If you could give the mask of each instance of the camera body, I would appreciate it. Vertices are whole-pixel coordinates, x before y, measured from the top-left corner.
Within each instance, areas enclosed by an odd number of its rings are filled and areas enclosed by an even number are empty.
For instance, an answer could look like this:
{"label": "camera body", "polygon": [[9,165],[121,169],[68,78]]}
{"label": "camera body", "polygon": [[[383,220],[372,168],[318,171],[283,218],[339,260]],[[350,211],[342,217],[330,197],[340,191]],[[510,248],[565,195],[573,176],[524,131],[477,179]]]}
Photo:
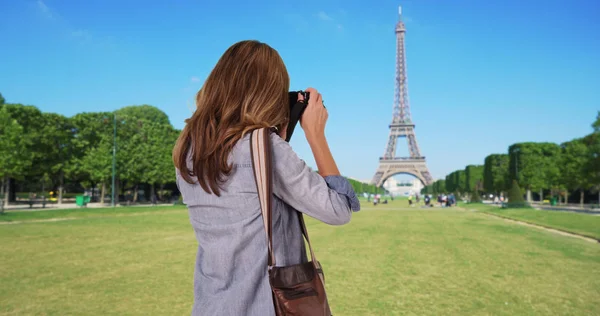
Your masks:
{"label": "camera body", "polygon": [[[286,141],[289,142],[293,133],[294,129],[307,106],[310,95],[310,93],[305,91],[292,91],[288,93],[289,99],[290,115],[287,128]],[[299,101],[298,98],[298,94],[301,94],[305,100]]]}
{"label": "camera body", "polygon": [[290,109],[297,103],[298,103],[298,94],[300,94],[302,95],[304,99],[303,102],[307,104],[308,104],[308,100],[310,96],[310,93],[305,91],[290,91],[292,92],[288,92],[289,99],[289,103]]}

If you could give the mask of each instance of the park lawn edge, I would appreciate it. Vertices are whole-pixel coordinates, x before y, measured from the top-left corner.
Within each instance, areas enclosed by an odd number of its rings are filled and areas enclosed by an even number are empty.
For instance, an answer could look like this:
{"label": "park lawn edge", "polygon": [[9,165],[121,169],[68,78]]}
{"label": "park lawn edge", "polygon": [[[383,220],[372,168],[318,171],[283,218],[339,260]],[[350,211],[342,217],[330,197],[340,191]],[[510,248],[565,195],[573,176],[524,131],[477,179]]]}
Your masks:
{"label": "park lawn edge", "polygon": [[562,228],[558,228],[553,226],[546,225],[531,221],[524,220],[519,218],[501,215],[494,213],[486,211],[479,211],[477,212],[482,213],[500,218],[516,221],[531,225],[537,226],[542,228],[549,229],[582,237],[589,238],[595,240],[600,243],[600,239],[594,236],[583,233],[576,232]]}
{"label": "park lawn edge", "polygon": [[[479,210],[473,207],[470,207],[471,210],[488,215],[493,216],[504,219],[512,220],[523,223],[536,226],[547,229],[550,229],[582,237],[589,238],[595,240],[600,244],[600,240],[599,236],[589,233],[582,232],[578,232],[561,227],[558,227],[553,225],[549,225],[545,223],[523,219],[516,216],[505,215],[485,210]],[[505,209],[508,210],[520,210],[516,208],[511,209]],[[479,204],[484,206],[484,204]],[[540,211],[539,209],[535,211]]]}

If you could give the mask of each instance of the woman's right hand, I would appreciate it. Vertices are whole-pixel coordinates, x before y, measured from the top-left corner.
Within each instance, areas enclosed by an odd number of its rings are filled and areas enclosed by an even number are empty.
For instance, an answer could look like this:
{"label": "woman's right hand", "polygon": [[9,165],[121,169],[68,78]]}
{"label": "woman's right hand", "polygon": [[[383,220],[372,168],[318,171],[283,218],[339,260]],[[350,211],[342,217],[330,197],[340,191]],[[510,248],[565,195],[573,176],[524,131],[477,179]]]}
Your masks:
{"label": "woman's right hand", "polygon": [[328,118],[328,113],[325,107],[324,107],[321,94],[315,88],[307,88],[305,91],[310,93],[307,107],[301,117],[300,122],[302,128],[308,140],[309,139],[324,136],[325,125]]}

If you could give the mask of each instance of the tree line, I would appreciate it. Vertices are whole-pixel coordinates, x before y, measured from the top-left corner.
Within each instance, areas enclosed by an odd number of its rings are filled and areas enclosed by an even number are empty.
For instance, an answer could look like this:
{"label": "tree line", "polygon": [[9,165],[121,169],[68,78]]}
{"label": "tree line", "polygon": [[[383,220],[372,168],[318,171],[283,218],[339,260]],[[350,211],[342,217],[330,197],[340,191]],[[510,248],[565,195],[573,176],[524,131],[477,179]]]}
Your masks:
{"label": "tree line", "polygon": [[484,194],[504,195],[513,186],[517,186],[528,202],[535,200],[533,195],[537,195],[537,200],[542,200],[553,197],[566,203],[570,200],[584,204],[586,196],[594,193],[598,193],[598,203],[600,203],[600,112],[598,112],[596,119],[592,126],[593,131],[588,135],[560,144],[545,142],[540,143],[530,142],[515,143],[509,147],[507,153],[487,155],[482,165],[470,165],[461,170],[453,171],[443,179],[438,180],[432,184],[423,188],[422,194],[437,194],[453,192],[458,196],[467,197],[477,200]]}
{"label": "tree line", "polygon": [[113,161],[113,150],[115,150],[115,190],[117,194],[125,188],[133,191],[133,201],[137,200],[137,193],[143,186],[149,188],[150,196],[154,196],[155,190],[173,182],[174,176],[174,168],[171,159],[171,151],[179,132],[171,124],[166,114],[155,107],[149,105],[127,106],[113,112],[87,112],[68,117],[59,114],[42,112],[35,106],[7,103],[1,97],[0,102],[0,178],[2,179],[1,194],[14,201],[15,193],[10,190],[45,193],[55,190],[58,203],[62,202],[64,189],[68,187],[72,191],[81,192],[85,189],[99,188],[101,192],[100,196],[104,197],[111,184]]}
{"label": "tree line", "polygon": [[[15,201],[17,192],[35,192],[45,196],[50,191],[55,192],[57,203],[62,203],[65,196],[71,196],[75,193],[80,194],[87,189],[101,197],[109,196],[112,189],[113,159],[113,150],[115,150],[115,202],[125,200],[138,202],[138,192],[144,192],[144,196],[167,200],[179,193],[175,184],[175,171],[171,157],[172,150],[180,131],[173,127],[167,115],[156,107],[149,105],[127,106],[112,112],[85,112],[69,117],[60,114],[43,112],[34,106],[6,102],[0,93],[0,198],[5,197],[5,203]],[[378,188],[349,179],[356,192],[376,192]]]}
{"label": "tree line", "polygon": [[358,196],[364,193],[375,194],[386,194],[387,192],[386,190],[380,187],[377,187],[376,185],[364,183],[353,179],[347,178],[353,189],[357,195]]}

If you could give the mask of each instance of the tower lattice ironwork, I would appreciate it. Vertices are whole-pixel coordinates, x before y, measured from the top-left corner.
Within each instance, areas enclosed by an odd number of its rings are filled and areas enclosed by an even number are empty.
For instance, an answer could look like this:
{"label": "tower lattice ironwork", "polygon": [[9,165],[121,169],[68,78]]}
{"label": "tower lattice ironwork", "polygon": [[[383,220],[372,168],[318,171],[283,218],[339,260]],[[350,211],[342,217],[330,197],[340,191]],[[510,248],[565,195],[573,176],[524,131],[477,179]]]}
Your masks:
{"label": "tower lattice ironwork", "polygon": [[[405,36],[406,30],[405,25],[402,20],[402,15],[401,8],[399,8],[399,19],[395,29],[397,43],[396,52],[396,78],[394,103],[392,123],[389,125],[390,131],[388,140],[384,155],[380,160],[378,168],[371,182],[377,186],[381,186],[390,177],[394,175],[403,173],[412,175],[420,179],[426,186],[434,182],[429,172],[424,156],[422,156],[415,135],[415,125],[412,121],[411,117],[408,94],[405,47]],[[406,138],[409,152],[409,157],[396,157],[396,151],[398,138]]]}

